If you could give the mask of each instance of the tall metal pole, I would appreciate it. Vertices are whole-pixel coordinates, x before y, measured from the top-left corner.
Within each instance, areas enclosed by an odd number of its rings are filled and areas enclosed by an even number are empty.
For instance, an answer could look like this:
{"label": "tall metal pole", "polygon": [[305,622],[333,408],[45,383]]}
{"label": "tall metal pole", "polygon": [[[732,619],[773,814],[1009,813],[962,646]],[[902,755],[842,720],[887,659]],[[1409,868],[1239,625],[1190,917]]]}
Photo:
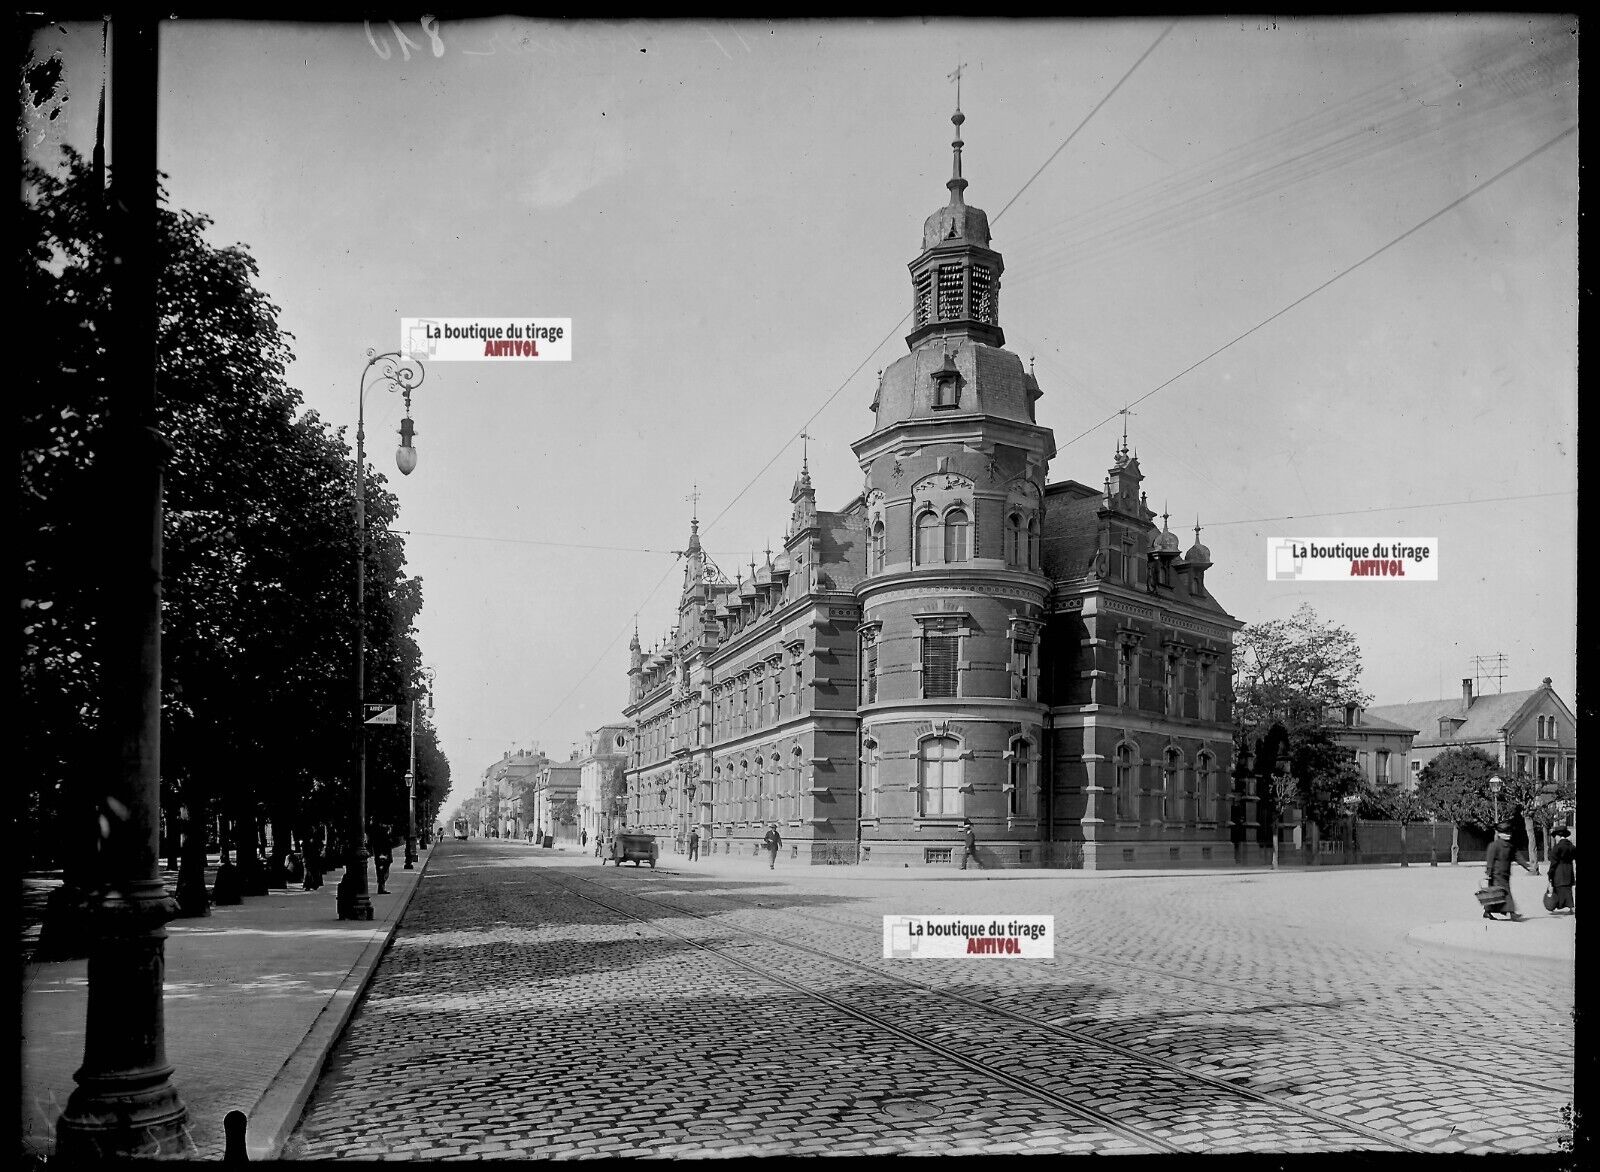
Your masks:
{"label": "tall metal pole", "polygon": [[355,608],[356,622],[355,695],[357,775],[353,827],[354,857],[347,865],[337,890],[336,903],[338,918],[342,920],[372,920],[374,916],[368,885],[367,867],[370,854],[367,841],[365,805],[366,789],[366,742],[364,669],[365,647],[364,578],[366,536],[364,514],[365,479],[364,452],[364,398],[367,375],[378,358],[369,358],[358,391],[358,421],[355,470],[356,566]]}
{"label": "tall metal pole", "polygon": [[404,865],[404,869],[413,869],[417,857],[416,846],[415,805],[416,745],[415,730],[416,726],[417,704],[414,698],[411,703],[409,767],[405,778],[407,794],[407,810],[408,818]]}
{"label": "tall metal pole", "polygon": [[364,666],[365,656],[365,612],[364,579],[366,548],[365,509],[364,400],[373,368],[382,364],[378,382],[388,384],[387,390],[403,392],[408,410],[401,429],[402,445],[399,464],[401,473],[408,474],[415,465],[415,453],[411,448],[410,393],[423,382],[425,372],[420,362],[406,359],[398,350],[380,354],[369,350],[358,390],[358,416],[355,481],[356,556],[356,618],[355,709],[357,722],[356,751],[357,756],[353,861],[348,864],[337,891],[336,905],[339,919],[373,920],[366,868],[370,857],[366,827],[366,743]]}
{"label": "tall metal pole", "polygon": [[164,1038],[164,924],[178,913],[159,871],[162,477],[169,446],[156,429],[156,159],[158,36],[156,20],[142,15],[113,21],[111,107],[115,172],[109,230],[112,252],[110,347],[125,378],[112,398],[97,463],[104,474],[102,506],[107,515],[100,634],[102,654],[101,703],[106,744],[115,757],[100,774],[104,788],[96,797],[100,842],[87,866],[91,898],[84,1059],[74,1076],[77,1085],[56,1125],[56,1157],[66,1164],[138,1156],[191,1154],[186,1109],[171,1083]]}

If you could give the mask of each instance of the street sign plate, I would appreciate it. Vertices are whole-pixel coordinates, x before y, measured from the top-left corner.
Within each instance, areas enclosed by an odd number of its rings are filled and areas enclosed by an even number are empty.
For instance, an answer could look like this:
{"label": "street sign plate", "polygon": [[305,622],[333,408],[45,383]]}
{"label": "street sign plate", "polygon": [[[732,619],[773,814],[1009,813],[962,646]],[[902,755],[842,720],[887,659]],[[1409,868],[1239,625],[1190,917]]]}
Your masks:
{"label": "street sign plate", "polygon": [[364,723],[371,725],[393,725],[398,724],[397,705],[389,704],[375,704],[369,703],[363,705],[364,713]]}

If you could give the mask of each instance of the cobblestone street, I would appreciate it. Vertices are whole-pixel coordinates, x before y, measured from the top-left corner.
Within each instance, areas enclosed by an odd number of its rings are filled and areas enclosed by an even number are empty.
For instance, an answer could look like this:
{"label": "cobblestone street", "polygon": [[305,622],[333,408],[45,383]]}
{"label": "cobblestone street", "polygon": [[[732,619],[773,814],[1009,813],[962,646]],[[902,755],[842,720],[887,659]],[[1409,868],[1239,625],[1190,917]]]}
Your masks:
{"label": "cobblestone street", "polygon": [[[824,869],[706,869],[669,854],[658,869],[601,867],[590,857],[477,839],[441,848],[284,1155],[298,1159],[702,1155],[1392,1151],[1555,1152],[1567,1142],[1563,1111],[1571,1100],[1572,964],[1439,947],[1406,938],[1411,928],[1473,915],[1474,865],[1246,874],[1123,876],[1037,871],[996,875]],[[882,916],[903,913],[1055,916],[1056,959],[882,960]],[[1488,1042],[1503,1035],[1508,995],[1516,1002],[1519,1039],[1537,1040],[1537,1063],[1516,1043],[1486,1060]]]}

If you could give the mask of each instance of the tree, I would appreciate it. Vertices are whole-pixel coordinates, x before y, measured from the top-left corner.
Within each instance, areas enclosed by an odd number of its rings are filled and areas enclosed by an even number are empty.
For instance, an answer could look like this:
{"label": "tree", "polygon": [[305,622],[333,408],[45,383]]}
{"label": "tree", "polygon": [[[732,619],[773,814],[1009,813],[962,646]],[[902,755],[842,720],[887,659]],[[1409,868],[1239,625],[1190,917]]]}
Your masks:
{"label": "tree", "polygon": [[1445,749],[1429,761],[1419,773],[1417,792],[1418,801],[1437,816],[1450,822],[1452,828],[1451,855],[1452,866],[1459,862],[1459,830],[1462,825],[1490,826],[1493,821],[1488,779],[1496,773],[1499,764],[1488,753],[1474,746]]}
{"label": "tree", "polygon": [[620,759],[607,763],[600,787],[600,807],[605,826],[609,827],[615,821],[626,822],[626,811],[627,791],[625,762]]}
{"label": "tree", "polygon": [[553,800],[550,804],[550,812],[553,822],[563,825],[571,825],[577,821],[577,798],[572,795],[565,795]]}
{"label": "tree", "polygon": [[[218,801],[242,867],[264,879],[257,852],[262,816],[272,821],[275,858],[293,825],[348,822],[352,743],[355,549],[351,494],[355,471],[342,437],[309,412],[285,375],[292,356],[274,304],[256,287],[257,267],[245,248],[211,246],[205,217],[161,207],[157,223],[158,405],[160,431],[169,444],[164,532],[162,805],[170,828],[186,825],[179,896],[187,911],[204,913],[205,826]],[[25,847],[35,867],[81,859],[95,838],[96,706],[95,499],[120,487],[101,482],[95,453],[120,364],[102,340],[109,293],[101,176],[68,149],[59,169],[25,168],[20,259],[22,331],[31,340],[20,362],[22,690],[15,750],[24,774]],[[367,622],[372,679],[398,699],[417,683],[419,658],[412,623],[421,604],[421,581],[404,577],[404,546],[393,531],[397,501],[369,471]]]}
{"label": "tree", "polygon": [[1375,790],[1368,790],[1363,801],[1363,816],[1368,811],[1381,817],[1393,820],[1399,824],[1400,838],[1401,867],[1409,867],[1406,829],[1409,824],[1426,820],[1429,816],[1429,808],[1415,790],[1405,784],[1386,781]]}
{"label": "tree", "polygon": [[[1287,758],[1294,794],[1309,826],[1313,853],[1319,833],[1343,815],[1345,798],[1359,791],[1362,783],[1349,750],[1335,744],[1327,728],[1327,714],[1348,704],[1365,704],[1371,697],[1358,687],[1361,673],[1360,650],[1352,632],[1337,624],[1320,620],[1310,604],[1302,604],[1292,617],[1247,626],[1237,635],[1234,654],[1233,713],[1236,751],[1257,760],[1255,772],[1262,799],[1281,806],[1289,802],[1288,794],[1275,799],[1273,777],[1281,772],[1281,762]],[[1283,731],[1283,741],[1270,748],[1271,766],[1263,768],[1261,761],[1274,727]]]}
{"label": "tree", "polygon": [[1310,604],[1302,604],[1291,618],[1252,624],[1240,630],[1235,642],[1233,662],[1234,719],[1236,728],[1252,739],[1261,737],[1273,723],[1282,723],[1293,738],[1300,729],[1322,725],[1329,710],[1368,702],[1371,696],[1358,687],[1362,670],[1359,646],[1352,632],[1335,623],[1321,621]]}

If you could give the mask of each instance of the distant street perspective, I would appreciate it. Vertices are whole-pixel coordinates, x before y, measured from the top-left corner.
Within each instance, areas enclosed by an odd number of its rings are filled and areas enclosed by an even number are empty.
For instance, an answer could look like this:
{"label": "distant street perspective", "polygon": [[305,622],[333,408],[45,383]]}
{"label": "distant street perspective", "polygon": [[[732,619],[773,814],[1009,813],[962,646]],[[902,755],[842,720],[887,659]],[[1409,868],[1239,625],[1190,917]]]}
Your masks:
{"label": "distant street perspective", "polygon": [[[898,875],[664,859],[657,867],[606,867],[581,854],[476,838],[437,849],[400,928],[283,1154],[298,1159],[701,1155],[1274,1152],[1554,1152],[1569,1143],[1570,1052],[1537,1041],[1568,1034],[1573,1006],[1570,922],[1483,925],[1442,944],[1408,937],[1418,925],[1461,916],[1477,867],[1418,867],[1205,875]],[[882,958],[882,916],[910,912],[1056,916],[1055,960]],[[1497,953],[1470,932],[1559,929],[1549,957]],[[1507,1000],[1516,1002],[1515,1038],[1505,1037]]]}

